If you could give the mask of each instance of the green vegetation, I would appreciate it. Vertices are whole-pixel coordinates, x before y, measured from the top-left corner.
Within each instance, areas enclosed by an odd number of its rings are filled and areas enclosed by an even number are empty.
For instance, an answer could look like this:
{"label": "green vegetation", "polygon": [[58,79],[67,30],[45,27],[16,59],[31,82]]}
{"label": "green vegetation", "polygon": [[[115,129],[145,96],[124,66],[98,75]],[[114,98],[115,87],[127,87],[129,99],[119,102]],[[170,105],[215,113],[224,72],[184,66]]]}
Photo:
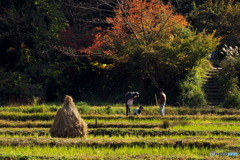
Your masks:
{"label": "green vegetation", "polygon": [[[199,108],[191,108],[184,106],[179,107],[169,106],[169,104],[166,108],[166,112],[170,115],[199,115],[197,116],[204,115],[231,115],[240,114],[240,113],[239,109],[227,108],[222,108],[218,107],[212,108],[203,107]],[[42,105],[29,106],[31,105],[13,106],[1,106],[0,108],[0,112],[4,117],[4,112],[5,112],[10,115],[13,114],[11,115],[22,113],[22,115],[26,115],[30,113],[38,114],[43,113],[50,114],[54,114],[61,106],[62,105],[50,104],[40,104]],[[120,116],[125,113],[125,104],[110,105],[104,106],[105,105],[97,106],[92,106],[88,104],[80,105],[84,102],[76,102],[76,107],[77,105],[78,110],[81,114],[85,114],[89,116],[93,115],[95,114],[99,116],[116,115]],[[157,115],[159,114],[158,110],[159,106],[145,106],[143,114],[150,115]],[[138,118],[140,117],[136,117],[134,118]]]}
{"label": "green vegetation", "polygon": [[[87,122],[89,129],[87,138],[51,138],[49,132],[50,127],[57,110],[61,106],[44,104],[35,106],[5,107],[1,107],[0,116],[0,151],[1,149],[0,159],[14,159],[18,160],[23,159],[49,159],[53,160],[62,159],[95,159],[127,159],[191,159],[193,158],[210,160],[217,157],[210,157],[210,152],[240,152],[239,146],[240,127],[239,123],[240,113],[238,109],[210,108],[195,109],[184,107],[166,107],[166,111],[167,115],[163,117],[159,115],[157,106],[146,106],[144,112],[138,116],[125,116],[124,107],[120,105],[116,106],[90,106],[85,110],[81,110],[83,102],[80,102],[78,108],[82,112],[81,116]],[[232,157],[224,156],[223,159],[236,159],[239,157]],[[113,111],[111,115],[109,112],[109,107]]]}
{"label": "green vegetation", "polygon": [[186,105],[192,107],[196,107],[206,106],[207,103],[205,94],[202,87],[204,83],[203,80],[203,79],[207,73],[208,70],[212,67],[208,60],[207,61],[203,59],[204,60],[199,61],[199,65],[189,72],[187,76],[186,75],[186,79],[180,82],[180,87],[182,94],[181,92],[180,98],[182,101],[183,105]]}
{"label": "green vegetation", "polygon": [[239,81],[238,77],[240,69],[240,59],[238,50],[235,51],[235,52],[232,50],[228,50],[226,46],[226,54],[228,54],[227,58],[223,60],[220,64],[220,65],[222,68],[222,70],[220,70],[217,76],[219,81],[222,86],[222,91],[224,96],[224,100],[222,104],[223,107],[228,108],[236,108],[240,109],[240,98]]}
{"label": "green vegetation", "polygon": [[[87,147],[60,147],[62,146],[56,147],[46,146],[42,147],[38,146],[32,147],[14,147],[15,153],[13,154],[20,155],[24,152],[26,156],[42,159],[44,156],[44,159],[48,157],[42,155],[48,155],[51,157],[58,157],[64,159],[69,159],[78,157],[80,160],[81,158],[88,159],[97,159],[101,157],[104,159],[108,159],[108,157],[115,159],[123,159],[127,158],[136,159],[142,159],[146,157],[151,158],[165,157],[170,158],[183,157],[190,158],[197,158],[196,154],[197,155],[202,155],[203,157],[208,156],[211,150],[207,148],[203,148],[200,150],[194,147],[192,148],[187,147],[185,148],[179,148],[159,146],[160,147],[150,147],[146,146],[142,147],[138,146],[128,147],[120,147],[114,149],[110,147],[95,147],[91,148]],[[0,155],[3,157],[7,157],[7,155],[11,155],[13,151],[13,147],[5,147],[0,149],[5,151]]]}
{"label": "green vegetation", "polygon": [[[136,0],[132,1],[98,0],[68,0],[60,1],[38,0],[26,0],[18,1],[0,0],[0,7],[0,114],[0,159],[18,160],[37,159],[101,159],[105,160],[154,159],[174,159],[183,160],[202,159],[211,160],[216,158],[231,159],[239,159],[239,157],[210,157],[210,152],[240,152],[239,144],[240,128],[240,85],[239,80],[240,65],[239,52],[240,32],[239,28],[240,4],[239,0],[162,0]],[[87,138],[51,138],[49,132],[50,127],[65,95],[72,96],[76,103],[79,112],[88,125],[89,131]],[[203,79],[213,66],[222,68],[217,76],[223,95],[222,103],[218,106],[209,106],[203,88],[204,83]],[[124,94],[128,91],[136,91],[140,92],[140,97],[134,100],[134,108],[143,105],[145,110],[138,116],[125,116]],[[155,106],[155,95],[159,87],[163,89],[167,96],[166,116],[159,116],[159,106]],[[217,55],[210,58],[212,51]]]}
{"label": "green vegetation", "polygon": [[[82,102],[81,112],[89,111],[89,106],[98,103],[123,103],[125,92],[134,90],[140,92],[141,98],[135,101],[140,104],[151,105],[155,104],[154,95],[160,87],[165,91],[168,97],[168,103],[172,105],[183,105],[193,107],[204,107],[207,103],[205,94],[202,88],[202,80],[208,70],[212,67],[211,63],[215,66],[222,66],[223,72],[219,78],[224,87],[223,91],[225,95],[221,106],[229,108],[239,108],[239,85],[238,80],[239,76],[238,57],[226,61],[222,61],[227,55],[220,54],[223,50],[224,45],[234,48],[239,45],[239,9],[240,3],[236,0],[189,0],[181,3],[175,0],[168,4],[157,0],[145,1],[137,1],[129,6],[130,1],[116,1],[112,0],[102,1],[94,0],[90,2],[86,0],[80,1],[73,1],[69,0],[53,2],[45,0],[37,0],[16,2],[4,0],[0,2],[0,30],[3,34],[0,38],[0,88],[0,105],[18,105],[27,104],[36,105],[41,103],[61,101],[66,94],[71,95],[75,99]],[[133,7],[124,9],[128,16],[123,16],[117,8],[124,5]],[[218,59],[208,61],[211,51],[216,51]],[[107,108],[109,114],[116,113],[111,108]],[[233,69],[228,68],[228,64],[233,64]],[[235,74],[225,74],[235,70]],[[134,12],[140,13],[140,8],[142,16]],[[150,11],[149,6],[154,6]],[[119,23],[124,19],[125,23]]]}
{"label": "green vegetation", "polygon": [[[122,103],[124,93],[135,90],[140,92],[139,104],[154,105],[154,95],[160,87],[165,90],[168,97],[168,102],[172,104],[182,104],[176,97],[180,96],[180,91],[179,83],[186,79],[190,72],[198,66],[200,61],[208,59],[210,53],[218,48],[220,41],[219,33],[224,27],[212,26],[211,23],[203,26],[207,29],[201,28],[198,24],[203,22],[196,23],[201,13],[208,13],[212,10],[220,14],[218,20],[228,13],[224,20],[234,20],[239,14],[230,8],[239,8],[237,3],[230,1],[226,7],[213,7],[219,2],[198,1],[190,0],[183,3],[173,1],[167,5],[158,0],[146,1],[146,4],[141,1],[136,1],[134,5],[128,5],[129,1],[118,1],[110,0],[104,1],[92,0],[74,1],[70,0],[51,2],[44,0],[38,0],[15,2],[4,0],[0,2],[0,30],[3,34],[0,38],[0,77],[0,104],[6,105],[11,104],[32,104],[61,101],[66,94],[71,95],[76,100],[90,103],[101,102]],[[199,82],[197,86],[187,85],[190,91],[199,91],[193,97],[204,104],[203,94],[199,90]],[[117,8],[123,2],[123,6],[132,6],[124,8],[128,16],[122,17]],[[226,34],[233,30],[238,30],[235,25],[232,29],[226,21],[227,29],[223,31]],[[108,36],[107,41],[96,41],[101,33]],[[141,12],[144,16],[135,13],[140,11],[139,3],[143,3]],[[125,18],[129,24],[115,22],[121,22],[121,18]],[[202,16],[210,19],[212,16]],[[88,52],[88,48],[95,49]],[[149,6],[154,6],[150,11]],[[210,22],[205,18],[204,22]],[[224,3],[218,6],[224,6]]]}

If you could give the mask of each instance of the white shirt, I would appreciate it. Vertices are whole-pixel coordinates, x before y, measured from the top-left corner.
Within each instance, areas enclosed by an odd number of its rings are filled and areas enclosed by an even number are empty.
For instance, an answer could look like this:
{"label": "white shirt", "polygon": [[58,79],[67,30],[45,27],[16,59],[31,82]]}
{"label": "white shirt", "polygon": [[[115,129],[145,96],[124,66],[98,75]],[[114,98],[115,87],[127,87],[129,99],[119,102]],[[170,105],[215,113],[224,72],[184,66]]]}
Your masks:
{"label": "white shirt", "polygon": [[133,104],[133,98],[129,98],[131,99],[128,99],[127,104],[128,106],[132,106]]}
{"label": "white shirt", "polygon": [[138,108],[134,110],[134,115],[138,115],[139,113],[138,114],[139,108]]}

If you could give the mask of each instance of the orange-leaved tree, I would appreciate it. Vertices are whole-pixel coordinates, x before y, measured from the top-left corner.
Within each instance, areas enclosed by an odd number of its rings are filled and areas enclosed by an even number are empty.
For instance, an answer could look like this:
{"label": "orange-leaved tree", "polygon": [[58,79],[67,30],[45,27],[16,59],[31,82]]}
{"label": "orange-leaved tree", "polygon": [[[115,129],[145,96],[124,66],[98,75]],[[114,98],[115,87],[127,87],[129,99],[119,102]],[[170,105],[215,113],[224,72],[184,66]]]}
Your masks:
{"label": "orange-leaved tree", "polygon": [[112,26],[106,29],[97,28],[99,32],[95,36],[95,40],[91,46],[80,51],[92,55],[90,54],[100,53],[115,60],[114,62],[127,62],[124,66],[130,76],[129,81],[142,80],[145,82],[150,80],[153,85],[158,89],[160,83],[163,86],[172,85],[172,83],[176,83],[180,78],[184,77],[184,74],[198,64],[199,61],[207,56],[218,44],[218,40],[215,40],[213,34],[208,35],[204,32],[200,33],[191,30],[185,17],[174,12],[174,10],[171,4],[165,4],[159,0],[117,0],[118,4],[114,10],[115,16],[105,20]]}
{"label": "orange-leaved tree", "polygon": [[170,4],[165,4],[159,0],[117,0],[117,5],[115,9],[114,8],[115,16],[112,18],[106,18],[107,22],[112,25],[108,29],[96,28],[100,31],[95,35],[95,39],[92,46],[79,51],[84,52],[89,54],[99,52],[106,55],[113,55],[123,48],[120,46],[125,46],[130,41],[135,42],[134,44],[139,47],[147,49],[156,42],[160,40],[167,41],[176,30],[180,27],[186,27],[188,24],[185,17],[179,14],[175,14]]}
{"label": "orange-leaved tree", "polygon": [[[114,17],[106,18],[106,21],[112,26],[106,29],[98,28],[99,33],[95,35],[95,39],[92,46],[79,51],[91,55],[98,53],[100,53],[113,59],[114,64],[118,64],[118,62],[131,62],[126,64],[127,71],[135,73],[138,73],[137,77],[143,80],[151,79],[151,80],[155,87],[159,87],[156,75],[160,75],[155,71],[159,71],[162,65],[161,62],[166,63],[164,58],[161,57],[166,55],[166,53],[159,53],[159,47],[163,46],[167,41],[171,40],[173,35],[179,32],[179,28],[184,28],[189,25],[185,17],[174,12],[174,10],[171,4],[165,4],[159,0],[117,0],[117,4],[114,10]],[[160,77],[164,79],[164,76]],[[131,80],[134,80],[132,76]]]}

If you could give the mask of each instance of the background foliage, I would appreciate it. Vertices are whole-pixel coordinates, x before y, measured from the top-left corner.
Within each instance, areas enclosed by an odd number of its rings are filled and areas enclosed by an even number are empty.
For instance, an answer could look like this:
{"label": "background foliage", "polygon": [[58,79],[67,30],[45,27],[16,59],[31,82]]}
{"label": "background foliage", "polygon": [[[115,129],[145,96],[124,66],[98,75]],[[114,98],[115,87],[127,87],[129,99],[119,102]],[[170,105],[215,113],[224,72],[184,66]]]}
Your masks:
{"label": "background foliage", "polygon": [[[201,60],[208,58],[210,52],[214,50],[220,50],[223,44],[234,46],[239,46],[239,35],[237,19],[239,15],[238,9],[239,5],[238,1],[221,1],[201,0],[195,1],[191,0],[185,1],[165,1],[143,1],[142,5],[128,1],[116,3],[112,0],[98,1],[94,0],[90,1],[61,0],[57,1],[37,0],[8,1],[2,0],[0,4],[0,68],[1,79],[0,84],[0,104],[13,103],[32,103],[35,97],[39,97],[44,101],[59,101],[67,94],[80,101],[99,102],[107,101],[114,102],[124,102],[124,94],[128,91],[140,91],[140,98],[136,99],[136,103],[145,104],[155,104],[154,95],[158,88],[162,88],[168,96],[168,104],[179,104],[178,96],[182,93],[179,82],[187,79],[198,65]],[[108,41],[97,41],[107,37]],[[128,3],[130,7],[120,8]],[[151,11],[143,7],[152,7]],[[126,24],[114,22],[128,22]],[[219,45],[220,37],[223,37]],[[87,49],[92,49],[90,53]]]}
{"label": "background foliage", "polygon": [[180,84],[181,93],[179,97],[180,100],[178,101],[182,102],[183,107],[184,105],[192,107],[196,107],[206,106],[207,102],[206,100],[206,96],[203,90],[204,78],[207,73],[207,72],[211,67],[211,63],[208,61],[203,59],[203,60],[199,62],[199,65],[189,72],[185,79],[181,80],[179,86]]}
{"label": "background foliage", "polygon": [[228,54],[224,60],[222,61],[220,65],[222,69],[220,71],[218,75],[218,79],[221,84],[224,97],[224,102],[223,100],[222,106],[228,108],[240,108],[240,104],[239,106],[240,100],[239,80],[240,62],[239,56],[239,52],[237,49],[235,54],[231,55],[232,51],[233,50],[227,50],[227,54]]}

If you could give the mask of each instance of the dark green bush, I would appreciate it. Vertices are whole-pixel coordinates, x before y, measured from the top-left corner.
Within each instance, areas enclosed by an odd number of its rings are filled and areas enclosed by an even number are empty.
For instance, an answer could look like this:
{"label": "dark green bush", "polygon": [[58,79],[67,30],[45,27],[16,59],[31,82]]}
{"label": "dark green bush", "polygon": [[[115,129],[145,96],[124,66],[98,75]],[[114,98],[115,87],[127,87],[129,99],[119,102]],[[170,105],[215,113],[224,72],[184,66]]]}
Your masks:
{"label": "dark green bush", "polygon": [[191,70],[184,80],[183,80],[179,83],[181,91],[181,95],[179,97],[183,104],[191,107],[199,107],[206,106],[207,103],[205,94],[203,90],[203,86],[204,82],[203,82],[205,75],[206,77],[207,72],[211,67],[211,65],[208,60],[204,59],[199,63],[199,65],[198,66]]}
{"label": "dark green bush", "polygon": [[162,127],[166,129],[170,127],[170,122],[168,120],[164,120],[163,123]]}
{"label": "dark green bush", "polygon": [[240,63],[240,59],[235,58],[231,57],[231,58],[229,57],[222,61],[220,65],[222,69],[219,72],[217,76],[218,79],[222,87],[222,91],[224,96],[224,101],[223,99],[222,107],[229,108],[240,108],[240,96],[239,79],[238,74],[239,76],[239,71],[237,70]]}

